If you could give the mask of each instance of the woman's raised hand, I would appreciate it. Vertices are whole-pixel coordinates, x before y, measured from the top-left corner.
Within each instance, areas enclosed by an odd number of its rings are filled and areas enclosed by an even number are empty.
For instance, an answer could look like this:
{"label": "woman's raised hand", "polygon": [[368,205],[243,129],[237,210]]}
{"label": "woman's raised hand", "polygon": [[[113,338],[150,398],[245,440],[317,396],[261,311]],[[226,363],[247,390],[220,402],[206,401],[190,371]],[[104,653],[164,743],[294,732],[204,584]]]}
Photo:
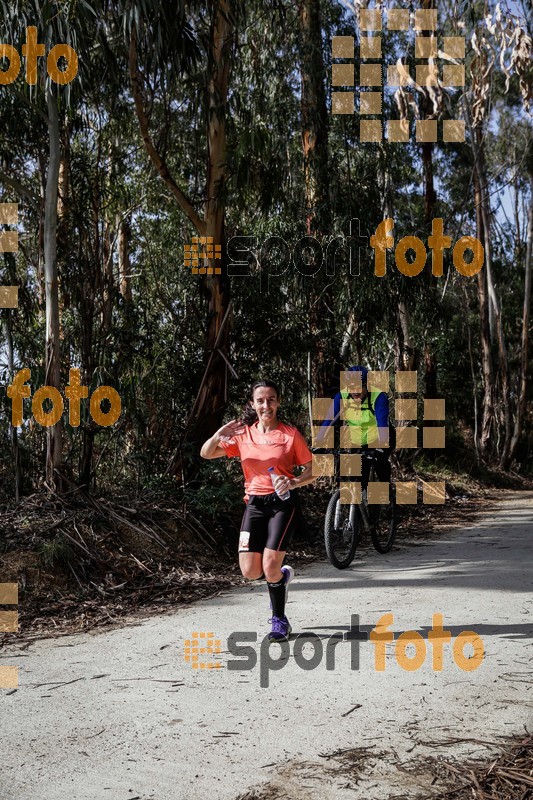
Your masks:
{"label": "woman's raised hand", "polygon": [[232,420],[216,431],[219,438],[229,439],[236,435],[243,433],[245,431],[245,427],[242,420]]}

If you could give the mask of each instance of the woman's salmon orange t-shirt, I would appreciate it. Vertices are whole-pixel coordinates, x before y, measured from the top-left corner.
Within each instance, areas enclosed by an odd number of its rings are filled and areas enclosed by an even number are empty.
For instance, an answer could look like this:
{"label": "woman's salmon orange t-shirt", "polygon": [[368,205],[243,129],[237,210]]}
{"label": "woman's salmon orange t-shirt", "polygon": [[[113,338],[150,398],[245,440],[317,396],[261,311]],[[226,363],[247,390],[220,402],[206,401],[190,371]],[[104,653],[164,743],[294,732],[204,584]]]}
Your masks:
{"label": "woman's salmon orange t-shirt", "polygon": [[257,422],[250,426],[247,426],[244,433],[225,439],[221,439],[219,445],[225,450],[227,457],[240,457],[245,480],[245,501],[251,495],[265,495],[273,493],[273,486],[268,469],[272,466],[277,474],[292,478],[294,467],[306,464],[312,460],[312,455],[303,437],[296,428],[280,422],[277,428],[267,433],[260,433]]}

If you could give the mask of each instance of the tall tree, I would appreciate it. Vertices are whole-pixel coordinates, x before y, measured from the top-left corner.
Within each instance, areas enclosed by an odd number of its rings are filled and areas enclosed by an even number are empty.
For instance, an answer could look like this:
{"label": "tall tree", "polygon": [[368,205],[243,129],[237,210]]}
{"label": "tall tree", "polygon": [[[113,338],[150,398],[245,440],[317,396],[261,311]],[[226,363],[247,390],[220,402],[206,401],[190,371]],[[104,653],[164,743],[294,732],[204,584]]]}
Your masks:
{"label": "tall tree", "polygon": [[[49,153],[44,204],[44,269],[46,322],[45,345],[45,384],[59,390],[61,373],[60,348],[59,290],[58,285],[57,250],[58,193],[60,161],[60,132],[56,93],[50,85],[47,97]],[[47,428],[46,478],[49,488],[60,489],[59,471],[62,460],[62,418],[55,424]]]}
{"label": "tall tree", "polygon": [[[193,225],[199,237],[207,237],[225,253],[224,219],[227,171],[226,156],[226,121],[231,57],[234,39],[235,13],[231,0],[214,0],[208,5],[210,20],[207,40],[206,103],[205,107],[207,158],[203,215],[197,210],[184,188],[185,181],[174,177],[166,159],[156,146],[150,130],[150,118],[144,95],[146,81],[143,77],[139,55],[139,36],[143,36],[143,55],[153,50],[158,61],[156,67],[162,71],[167,69],[167,58],[171,51],[181,56],[181,64],[174,57],[173,70],[193,66],[199,54],[190,27],[175,7],[173,15],[165,3],[154,0],[150,5],[150,15],[146,13],[145,5],[131,4],[130,26],[129,74],[136,113],[145,148],[154,166],[170,190],[179,207]],[[226,402],[226,375],[230,336],[228,315],[230,298],[229,279],[224,261],[216,263],[214,257],[206,259],[206,271],[201,280],[202,291],[207,301],[207,315],[205,349],[205,371],[191,415],[188,440],[197,442],[210,436],[220,425]]]}
{"label": "tall tree", "polygon": [[[46,329],[45,334],[45,383],[59,391],[61,375],[59,289],[57,253],[58,193],[61,162],[61,138],[59,105],[63,108],[80,100],[79,84],[56,86],[62,81],[52,80],[48,72],[48,60],[41,56],[32,64],[30,58],[26,58],[26,82],[30,84],[22,90],[26,97],[25,101],[36,115],[46,122],[48,137],[48,153],[42,215]],[[46,54],[56,43],[67,44],[74,50],[78,64],[83,64],[88,54],[87,44],[94,41],[94,32],[88,33],[89,23],[94,23],[94,11],[84,5],[79,6],[75,0],[67,0],[58,11],[56,4],[50,0],[37,0],[29,14],[26,2],[15,0],[15,2],[0,2],[0,12],[3,31],[16,43],[24,34],[34,40],[31,46],[43,49]],[[61,419],[47,429],[46,470],[46,483],[52,489],[59,490],[61,486],[60,470],[62,459],[63,424]],[[68,63],[67,69],[74,66]]]}
{"label": "tall tree", "polygon": [[530,142],[527,167],[529,176],[530,188],[530,196],[525,257],[523,306],[521,330],[521,351],[519,375],[519,387],[517,405],[512,439],[508,450],[502,460],[502,467],[507,470],[511,464],[523,433],[524,421],[526,417],[528,381],[528,372],[530,368],[529,355],[529,343],[530,311],[532,287],[533,237],[533,137]]}
{"label": "tall tree", "polygon": [[[329,194],[328,167],[328,119],[326,103],[320,0],[301,0],[298,7],[300,39],[301,105],[301,131],[303,152],[304,196],[307,235],[316,237],[325,253],[326,238],[331,232],[331,206]],[[313,278],[313,289],[310,296],[309,327],[311,340],[313,344],[312,376],[313,388],[318,396],[325,396],[335,388],[340,361],[340,344],[336,340],[335,321],[333,313],[333,282],[325,274],[326,270],[322,264],[318,277]]]}

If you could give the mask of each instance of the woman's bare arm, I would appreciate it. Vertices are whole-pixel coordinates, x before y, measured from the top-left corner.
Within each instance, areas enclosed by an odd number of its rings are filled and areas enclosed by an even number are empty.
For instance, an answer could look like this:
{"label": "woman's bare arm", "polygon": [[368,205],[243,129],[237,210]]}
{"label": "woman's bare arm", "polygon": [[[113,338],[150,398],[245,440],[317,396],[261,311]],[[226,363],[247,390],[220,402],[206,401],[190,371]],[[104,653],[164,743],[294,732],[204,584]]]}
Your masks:
{"label": "woman's bare arm", "polygon": [[299,476],[295,477],[290,480],[290,488],[298,488],[305,485],[309,484],[315,481],[316,477],[312,475],[312,461],[311,461],[302,466],[304,467],[303,472]]}
{"label": "woman's bare arm", "polygon": [[244,424],[239,420],[233,420],[220,428],[213,436],[204,443],[200,451],[201,457],[208,460],[217,458],[225,455],[226,451],[220,445],[220,441],[222,437],[229,438],[244,432]]}
{"label": "woman's bare arm", "polygon": [[312,475],[312,460],[303,465],[304,469],[301,475],[290,479],[283,475],[275,475],[273,483],[275,489],[278,493],[283,494],[287,491],[301,487],[315,481],[316,477]]}

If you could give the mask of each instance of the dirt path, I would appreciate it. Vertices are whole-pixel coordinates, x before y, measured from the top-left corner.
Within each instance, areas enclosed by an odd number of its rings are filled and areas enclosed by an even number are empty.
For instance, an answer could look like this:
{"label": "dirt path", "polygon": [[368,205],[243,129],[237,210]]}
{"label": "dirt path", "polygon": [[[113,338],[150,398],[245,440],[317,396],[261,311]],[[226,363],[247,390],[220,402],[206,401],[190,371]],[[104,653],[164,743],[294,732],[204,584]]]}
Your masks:
{"label": "dirt path", "polygon": [[[399,547],[384,557],[369,551],[343,573],[322,562],[297,572],[287,611],[295,633],[315,634],[291,642],[276,671],[274,661],[280,653],[279,644],[266,651],[268,604],[264,585],[259,584],[115,630],[10,646],[2,652],[1,663],[19,665],[19,688],[14,694],[1,689],[1,795],[4,800],[149,800],[187,800],[283,797],[298,798],[375,798],[412,797],[433,792],[422,761],[429,753],[451,757],[488,752],[481,744],[463,742],[436,749],[423,743],[466,738],[489,741],[521,730],[533,720],[533,624],[531,587],[533,492],[510,492],[496,507],[469,526],[415,546]],[[351,615],[359,615],[362,632],[372,630],[383,614],[392,613],[394,634],[415,630],[424,637],[416,647],[427,650],[425,661],[416,671],[407,671],[397,662],[394,643],[386,645],[385,671],[375,671],[376,643],[367,640],[328,638],[350,630]],[[184,642],[195,632],[213,632],[221,641],[222,654],[203,657],[222,668],[194,669],[184,659]],[[482,640],[486,654],[477,669],[467,672],[453,661],[453,640],[464,630],[474,631]],[[432,670],[433,645],[426,641],[434,613],[441,613],[452,642],[443,642],[442,672]],[[239,631],[258,636],[247,656],[258,655],[254,669],[243,669],[245,658],[228,652],[228,635]],[[321,648],[324,656],[314,669],[306,671],[304,659],[318,658]],[[336,660],[327,670],[326,651]]]}

